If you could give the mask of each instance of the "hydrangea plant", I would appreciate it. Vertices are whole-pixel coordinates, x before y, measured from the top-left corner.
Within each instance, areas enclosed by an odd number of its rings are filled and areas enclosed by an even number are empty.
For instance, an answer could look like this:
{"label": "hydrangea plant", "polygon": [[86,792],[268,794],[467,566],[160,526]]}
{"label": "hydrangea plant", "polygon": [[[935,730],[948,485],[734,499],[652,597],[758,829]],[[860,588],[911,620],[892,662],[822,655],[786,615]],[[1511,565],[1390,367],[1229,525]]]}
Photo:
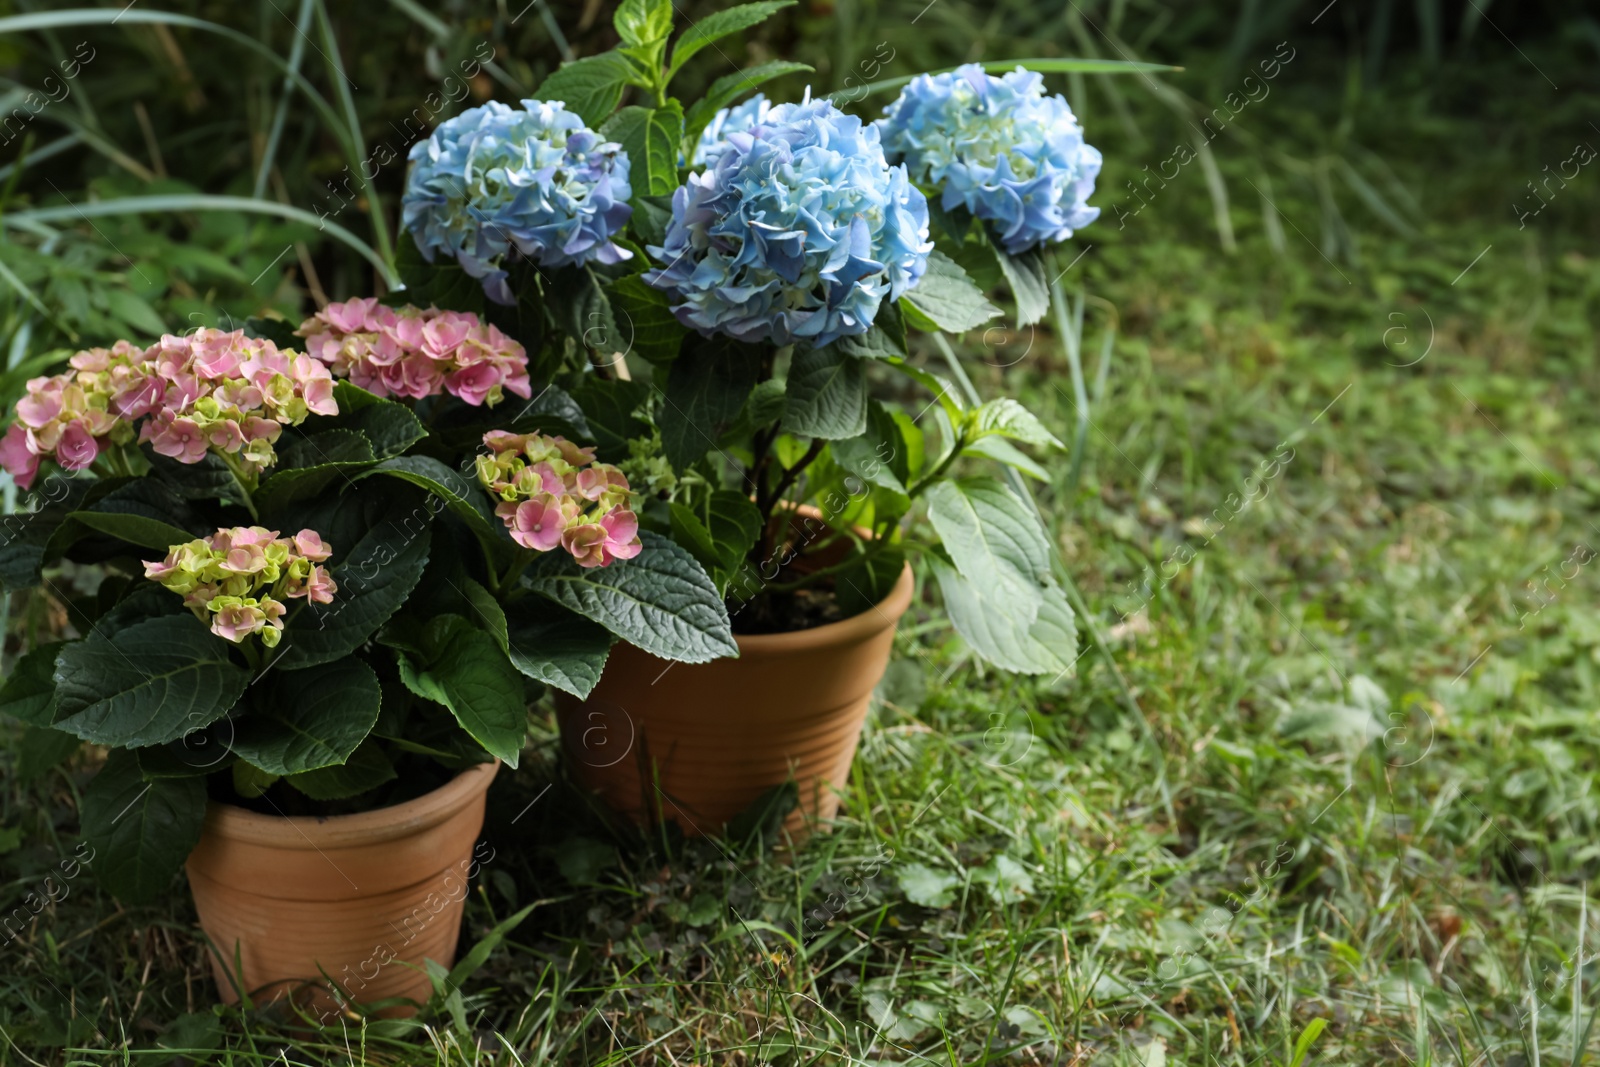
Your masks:
{"label": "hydrangea plant", "polygon": [[514,767],[526,737],[528,706],[548,686],[586,695],[618,636],[672,659],[705,660],[734,651],[727,615],[711,578],[686,549],[638,528],[628,479],[585,447],[526,429],[526,420],[551,418],[574,437],[592,432],[575,405],[536,402],[524,344],[473,313],[358,299],[328,306],[298,325],[252,321],[247,330],[164,337],[146,347],[126,342],[71,355],[66,372],[34,381],[18,406],[0,458],[36,506],[14,517],[0,550],[0,579],[34,637],[0,686],[0,711],[27,723],[37,750],[64,754],[83,740],[112,750],[84,795],[84,831],[97,851],[96,873],[123,899],[143,902],[160,894],[199,838],[208,799],[246,805],[268,814],[325,814],[367,809],[421,795],[464,767],[496,758]]}

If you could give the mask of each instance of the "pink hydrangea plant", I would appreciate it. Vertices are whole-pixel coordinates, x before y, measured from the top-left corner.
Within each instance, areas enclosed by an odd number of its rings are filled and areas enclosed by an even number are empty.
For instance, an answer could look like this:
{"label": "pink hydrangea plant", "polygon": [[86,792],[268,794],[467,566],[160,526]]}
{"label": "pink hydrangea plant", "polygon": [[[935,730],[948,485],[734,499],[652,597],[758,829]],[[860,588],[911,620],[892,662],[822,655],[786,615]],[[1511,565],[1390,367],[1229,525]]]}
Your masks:
{"label": "pink hydrangea plant", "polygon": [[418,399],[447,392],[474,406],[496,405],[507,391],[525,399],[532,396],[525,347],[474,314],[410,306],[390,308],[371,298],[359,298],[329,305],[303,323],[295,333],[306,339],[307,350],[336,374],[381,397],[397,396]]}
{"label": "pink hydrangea plant", "polygon": [[631,509],[632,494],[628,481],[617,467],[595,461],[593,449],[579,446],[559,436],[491,431],[483,439],[490,453],[477,456],[478,480],[500,501],[496,510],[519,545],[543,553],[559,548],[569,553],[581,567],[598,567],[638,555],[642,548],[636,516]]}

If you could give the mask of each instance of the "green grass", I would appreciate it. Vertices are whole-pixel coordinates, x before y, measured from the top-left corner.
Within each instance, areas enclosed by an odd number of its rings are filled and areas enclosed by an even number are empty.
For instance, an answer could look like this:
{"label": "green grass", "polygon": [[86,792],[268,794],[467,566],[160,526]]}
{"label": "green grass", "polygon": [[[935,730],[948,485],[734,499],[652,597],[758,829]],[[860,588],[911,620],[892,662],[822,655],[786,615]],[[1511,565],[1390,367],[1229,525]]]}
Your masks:
{"label": "green grass", "polygon": [[[1329,223],[1313,182],[1278,182],[1284,250],[1252,193],[1260,156],[1233,143],[1218,148],[1239,248],[1220,252],[1204,176],[1190,167],[1122,232],[1104,220],[1082,234],[1095,248],[1064,281],[1092,294],[1084,350],[1093,408],[1076,493],[1066,459],[1040,495],[1116,667],[1090,649],[1066,680],[1009,678],[973,662],[924,602],[906,619],[835,830],[789,852],[616,832],[563,781],[549,715],[522,769],[496,783],[485,833],[496,849],[469,907],[465,945],[521,906],[540,901],[445,1010],[413,1028],[358,1021],[312,1036],[277,1014],[212,1010],[212,987],[181,886],[166,906],[123,911],[82,874],[19,940],[0,949],[0,1063],[172,1061],[235,1063],[1187,1063],[1571,1064],[1596,1060],[1593,878],[1600,866],[1597,566],[1577,566],[1576,548],[1600,549],[1596,329],[1600,276],[1591,244],[1600,177],[1585,171],[1541,224],[1519,231],[1507,204],[1572,135],[1574,103],[1543,112],[1538,79],[1513,56],[1505,64],[1355,106],[1359,135],[1424,203],[1405,236],[1341,192],[1342,219]],[[73,852],[81,764],[23,783],[8,745],[0,801],[0,911],[14,908]],[[1070,441],[1078,419],[1065,356],[1046,327],[965,339],[967,365],[985,395],[1018,394]],[[1315,152],[1333,66],[1264,105],[1258,137]],[[1107,123],[1108,191],[1164,153],[1123,143]],[[1491,108],[1521,120],[1449,117],[1462,82],[1496,86]],[[825,933],[802,945],[790,935],[817,908],[830,918]],[[1100,334],[1115,313],[1117,341],[1099,387]],[[1158,119],[1140,114],[1150,145],[1165,144]],[[1247,479],[1273,467],[1248,505]]]}

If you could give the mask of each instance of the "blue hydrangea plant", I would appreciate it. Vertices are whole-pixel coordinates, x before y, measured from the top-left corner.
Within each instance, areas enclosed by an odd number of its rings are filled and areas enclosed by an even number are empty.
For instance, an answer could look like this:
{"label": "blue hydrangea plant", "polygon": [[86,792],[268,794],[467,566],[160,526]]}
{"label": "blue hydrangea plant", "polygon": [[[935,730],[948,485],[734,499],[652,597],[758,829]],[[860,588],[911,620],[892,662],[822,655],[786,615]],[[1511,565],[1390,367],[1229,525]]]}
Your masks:
{"label": "blue hydrangea plant", "polygon": [[[1047,250],[1096,218],[1088,201],[1101,163],[1062,97],[1047,95],[1035,68],[1092,69],[1072,60],[1026,61],[1010,73],[977,67],[876,83],[828,98],[805,89],[781,103],[756,90],[810,68],[778,59],[720,76],[689,102],[671,93],[677,75],[721,38],[759,23],[783,3],[724,8],[675,36],[669,0],[622,0],[614,19],[619,47],[560,66],[519,109],[493,103],[461,113],[413,150],[404,215],[422,259],[402,272],[409,288],[447,304],[489,295],[488,315],[528,346],[536,393],[514,430],[562,434],[619,467],[642,493],[640,528],[689,552],[713,579],[739,631],[782,631],[872,610],[912,561],[934,580],[955,627],[978,654],[1004,669],[1059,675],[1076,659],[1073,615],[1055,575],[1049,536],[1025,496],[992,474],[997,464],[1040,477],[1038,456],[1062,446],[1040,421],[1009,398],[978,404],[927,369],[919,334],[965,334],[1000,314],[987,293],[1005,284],[1025,321],[1038,319]],[[884,119],[868,122],[838,106],[904,88]],[[608,582],[633,574],[648,554],[610,567]]]}

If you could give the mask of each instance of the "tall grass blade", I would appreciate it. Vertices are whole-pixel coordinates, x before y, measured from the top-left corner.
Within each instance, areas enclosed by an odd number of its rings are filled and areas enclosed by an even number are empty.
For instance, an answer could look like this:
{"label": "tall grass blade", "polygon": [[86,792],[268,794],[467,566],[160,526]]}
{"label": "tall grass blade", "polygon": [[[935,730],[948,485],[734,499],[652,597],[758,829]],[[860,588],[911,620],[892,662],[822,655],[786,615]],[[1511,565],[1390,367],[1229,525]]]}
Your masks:
{"label": "tall grass blade", "polygon": [[129,197],[79,204],[40,208],[6,214],[0,221],[5,225],[27,230],[30,225],[126,215],[203,211],[234,211],[271,215],[312,226],[354,249],[374,266],[387,285],[393,288],[401,287],[400,279],[388,262],[363,240],[349,231],[312,213],[290,205],[244,197],[194,194]]}
{"label": "tall grass blade", "polygon": [[347,123],[350,142],[354,148],[357,162],[356,175],[366,196],[368,214],[372,223],[377,250],[387,262],[393,260],[393,247],[383,213],[381,199],[372,178],[363,164],[367,157],[360,121],[351,92],[353,82],[347,74],[325,0],[313,0],[318,24],[331,77]]}
{"label": "tall grass blade", "polygon": [[[1004,74],[1019,66],[1042,73],[1122,74],[1179,71],[1184,68],[1165,64],[1098,59],[1069,59],[1024,58],[984,62],[979,64],[986,72]],[[873,82],[853,89],[841,90],[829,96],[852,100],[896,90],[911,82],[917,76],[905,76]],[[951,67],[929,73],[935,74],[951,72],[958,68]]]}
{"label": "tall grass blade", "polygon": [[[283,130],[287,120],[289,105],[295,87],[292,76],[285,75],[267,140],[258,169],[252,193],[258,199],[264,197],[268,178],[275,161]],[[288,64],[290,70],[296,73],[300,70],[312,14],[312,0],[302,0],[295,24],[296,33],[292,42]]]}

